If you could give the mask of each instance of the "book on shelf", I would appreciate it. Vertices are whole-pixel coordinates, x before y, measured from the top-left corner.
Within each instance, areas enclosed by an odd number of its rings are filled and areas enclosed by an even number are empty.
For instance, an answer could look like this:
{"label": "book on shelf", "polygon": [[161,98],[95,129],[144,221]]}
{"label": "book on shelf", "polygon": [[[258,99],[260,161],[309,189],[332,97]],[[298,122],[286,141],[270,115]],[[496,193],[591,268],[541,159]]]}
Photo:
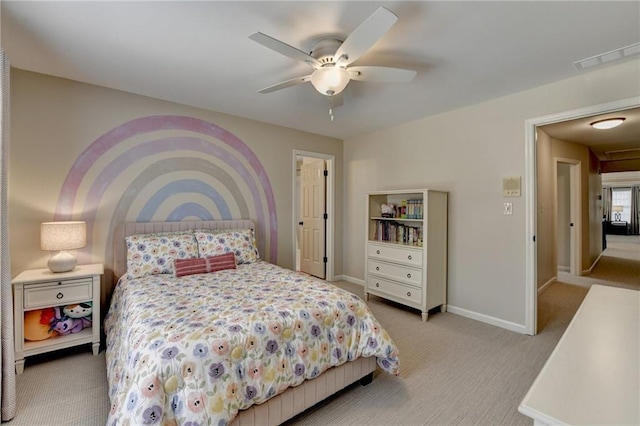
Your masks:
{"label": "book on shelf", "polygon": [[407,200],[402,200],[400,204],[397,208],[397,218],[406,219],[423,219],[423,199],[409,199]]}
{"label": "book on shelf", "polygon": [[383,220],[377,220],[376,218],[375,222],[373,239],[377,241],[381,241],[401,243],[411,245],[421,245],[422,239],[422,227],[418,226],[410,226],[393,221]]}

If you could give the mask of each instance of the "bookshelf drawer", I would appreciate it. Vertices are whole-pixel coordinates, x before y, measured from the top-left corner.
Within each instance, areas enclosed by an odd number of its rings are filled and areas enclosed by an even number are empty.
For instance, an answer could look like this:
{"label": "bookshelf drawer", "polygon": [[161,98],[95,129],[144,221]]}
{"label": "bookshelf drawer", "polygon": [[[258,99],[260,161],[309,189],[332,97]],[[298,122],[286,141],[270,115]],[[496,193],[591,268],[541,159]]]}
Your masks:
{"label": "bookshelf drawer", "polygon": [[412,268],[400,265],[369,259],[368,262],[368,272],[371,274],[375,274],[409,283],[420,287],[422,283],[422,270],[417,268]]}
{"label": "bookshelf drawer", "polygon": [[379,277],[371,275],[368,277],[367,288],[373,293],[380,293],[385,294],[394,298],[410,302],[415,305],[420,305],[422,301],[422,289],[406,285]]}
{"label": "bookshelf drawer", "polygon": [[368,243],[368,256],[372,258],[407,264],[413,266],[422,267],[422,249],[418,248],[394,246],[385,244]]}

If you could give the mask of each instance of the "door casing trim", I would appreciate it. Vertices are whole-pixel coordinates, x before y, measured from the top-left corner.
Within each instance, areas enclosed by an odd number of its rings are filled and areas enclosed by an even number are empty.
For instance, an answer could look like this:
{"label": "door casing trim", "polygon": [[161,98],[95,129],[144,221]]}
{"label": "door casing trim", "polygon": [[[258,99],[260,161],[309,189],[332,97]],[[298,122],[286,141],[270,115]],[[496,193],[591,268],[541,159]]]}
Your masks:
{"label": "door casing trim", "polygon": [[633,108],[640,106],[640,96],[634,97],[606,103],[525,120],[525,183],[524,187],[525,193],[525,237],[527,242],[525,253],[526,257],[525,268],[525,333],[534,336],[537,332],[537,258],[535,241],[537,230],[537,202],[536,147],[536,127],[544,125]]}

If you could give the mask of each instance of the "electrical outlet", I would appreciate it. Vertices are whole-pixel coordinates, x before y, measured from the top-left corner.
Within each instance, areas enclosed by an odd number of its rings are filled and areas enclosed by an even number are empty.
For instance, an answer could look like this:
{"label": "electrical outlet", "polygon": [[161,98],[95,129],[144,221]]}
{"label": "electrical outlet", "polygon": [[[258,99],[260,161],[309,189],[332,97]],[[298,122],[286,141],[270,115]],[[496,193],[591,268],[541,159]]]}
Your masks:
{"label": "electrical outlet", "polygon": [[503,214],[506,215],[512,215],[512,203],[504,203]]}

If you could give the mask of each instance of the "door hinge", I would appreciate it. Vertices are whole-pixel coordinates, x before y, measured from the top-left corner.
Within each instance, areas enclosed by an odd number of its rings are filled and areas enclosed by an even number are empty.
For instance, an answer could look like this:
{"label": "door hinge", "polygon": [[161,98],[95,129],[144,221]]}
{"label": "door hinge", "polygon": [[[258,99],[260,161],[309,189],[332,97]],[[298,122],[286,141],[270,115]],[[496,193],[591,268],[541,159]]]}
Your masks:
{"label": "door hinge", "polygon": [[534,234],[533,238],[533,242],[536,242],[536,237]]}
{"label": "door hinge", "polygon": [[327,256],[323,257],[323,262],[326,263],[328,262],[328,258],[326,257]]}
{"label": "door hinge", "polygon": [[328,215],[329,214],[325,213],[324,212],[323,217],[325,220],[328,219]]}
{"label": "door hinge", "polygon": [[323,174],[326,178],[328,175],[328,170],[323,170]]}

